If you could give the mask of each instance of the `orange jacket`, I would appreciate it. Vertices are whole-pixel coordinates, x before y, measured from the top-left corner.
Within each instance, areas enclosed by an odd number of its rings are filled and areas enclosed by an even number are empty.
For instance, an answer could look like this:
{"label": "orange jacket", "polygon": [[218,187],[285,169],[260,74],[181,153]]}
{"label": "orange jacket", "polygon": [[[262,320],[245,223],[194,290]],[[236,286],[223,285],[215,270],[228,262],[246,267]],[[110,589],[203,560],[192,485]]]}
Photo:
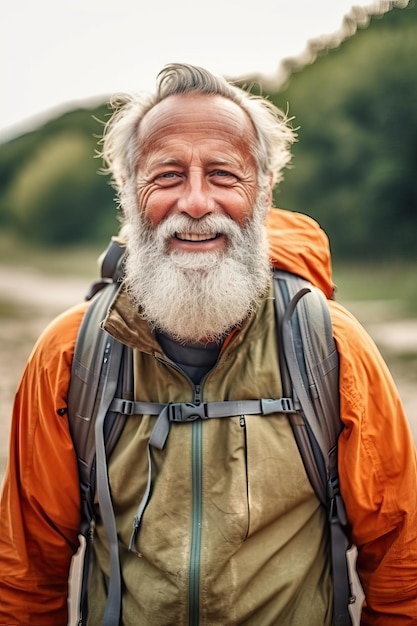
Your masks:
{"label": "orange jacket", "polygon": [[[71,558],[78,546],[80,507],[76,462],[65,412],[71,362],[77,331],[87,304],[82,304],[56,319],[39,340],[30,357],[16,395],[12,425],[9,461],[2,494],[0,517],[0,626],[22,625],[57,626],[67,624],[67,583]],[[373,342],[355,319],[338,303],[330,301],[335,336],[340,354],[340,384],[341,414],[345,427],[339,442],[339,464],[341,487],[351,528],[352,541],[359,547],[358,570],[366,597],[361,624],[377,626],[417,625],[417,465],[415,448],[394,383]],[[273,264],[309,279],[331,297],[333,290],[329,250],[326,236],[314,221],[303,215],[273,209],[267,219]]]}

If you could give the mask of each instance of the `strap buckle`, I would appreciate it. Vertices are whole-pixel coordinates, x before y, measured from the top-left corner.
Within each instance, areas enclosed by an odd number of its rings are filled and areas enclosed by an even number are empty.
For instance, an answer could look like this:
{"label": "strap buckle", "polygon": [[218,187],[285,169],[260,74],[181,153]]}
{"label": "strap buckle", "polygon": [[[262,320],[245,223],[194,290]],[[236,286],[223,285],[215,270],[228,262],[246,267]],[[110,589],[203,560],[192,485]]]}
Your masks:
{"label": "strap buckle", "polygon": [[296,413],[294,406],[293,400],[290,398],[284,397],[277,399],[261,399],[261,409],[263,415],[268,415],[272,413],[278,413],[282,412],[287,413]]}
{"label": "strap buckle", "polygon": [[208,417],[206,411],[206,403],[195,404],[191,403],[172,403],[168,405],[168,414],[170,422],[192,422],[198,419],[207,419]]}

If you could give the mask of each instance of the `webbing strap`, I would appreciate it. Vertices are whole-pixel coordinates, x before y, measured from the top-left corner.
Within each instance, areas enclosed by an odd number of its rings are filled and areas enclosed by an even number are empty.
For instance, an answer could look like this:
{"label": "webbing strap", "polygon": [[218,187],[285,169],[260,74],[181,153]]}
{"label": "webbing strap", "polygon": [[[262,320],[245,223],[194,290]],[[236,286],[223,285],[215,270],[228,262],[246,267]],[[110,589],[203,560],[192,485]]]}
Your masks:
{"label": "webbing strap", "polygon": [[184,402],[178,403],[160,403],[136,401],[131,401],[120,398],[114,398],[110,406],[110,411],[128,415],[138,414],[159,415],[165,408],[169,407],[169,415],[170,421],[178,422],[193,421],[198,418],[204,419],[226,417],[230,417],[236,415],[266,415],[278,412],[295,413],[296,411],[294,407],[292,398],[225,401],[202,402],[197,404]]}
{"label": "webbing strap", "polygon": [[86,542],[81,577],[80,595],[79,602],[80,612],[77,626],[86,626],[87,622],[88,606],[88,583],[90,575],[91,562],[92,558],[92,546],[91,544],[92,538],[89,531],[85,536]]}
{"label": "webbing strap", "polygon": [[146,487],[145,492],[139,505],[133,522],[133,529],[129,543],[129,551],[131,551],[138,555],[138,553],[135,547],[136,540],[141,520],[150,496],[152,484],[152,457],[150,448],[151,444],[149,439],[147,446],[148,470],[147,484]]}
{"label": "webbing strap", "polygon": [[292,398],[207,402],[197,404],[184,402],[163,404],[157,403],[128,401],[115,397],[110,406],[110,410],[127,415],[140,414],[159,415],[151,435],[150,445],[162,450],[166,441],[171,423],[190,422],[200,419],[208,419],[246,415],[268,415],[274,413],[296,413]]}
{"label": "webbing strap", "polygon": [[347,551],[349,547],[347,536],[343,529],[347,522],[344,504],[340,494],[338,478],[336,483],[330,482],[329,487],[330,495],[329,519],[330,535],[332,550],[331,549],[334,600],[334,626],[352,626],[352,621],[347,606],[354,603],[356,599],[352,592],[347,563]]}
{"label": "webbing strap", "polygon": [[103,368],[105,372],[104,383],[95,426],[96,456],[97,484],[97,494],[104,527],[109,545],[110,563],[110,572],[108,594],[102,626],[119,626],[121,610],[121,576],[120,572],[118,538],[108,479],[107,462],[104,435],[104,422],[117,387],[119,369],[112,368],[112,362],[120,362],[121,354],[123,347],[121,343],[109,340],[104,351]]}

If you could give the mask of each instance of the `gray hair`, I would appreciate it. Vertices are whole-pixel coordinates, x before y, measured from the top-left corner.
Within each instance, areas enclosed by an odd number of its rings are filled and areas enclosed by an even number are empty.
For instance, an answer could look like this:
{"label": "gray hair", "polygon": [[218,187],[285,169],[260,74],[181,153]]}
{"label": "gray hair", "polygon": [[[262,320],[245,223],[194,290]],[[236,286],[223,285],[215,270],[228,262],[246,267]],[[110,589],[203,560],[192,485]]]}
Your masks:
{"label": "gray hair", "polygon": [[222,77],[214,75],[203,68],[185,64],[169,64],[163,68],[157,77],[157,87],[154,94],[129,95],[118,96],[110,102],[114,112],[105,127],[100,155],[105,163],[104,172],[111,174],[114,187],[120,195],[124,182],[134,183],[137,162],[140,155],[140,145],[138,145],[138,130],[141,120],[154,106],[169,96],[192,93],[222,96],[239,105],[247,114],[251,120],[257,136],[257,145],[253,146],[254,156],[258,165],[258,182],[261,189],[265,189],[271,180],[273,187],[284,178],[282,172],[291,160],[291,144],[296,140],[296,135],[290,124],[290,119],[270,101],[263,97],[254,95],[232,84]]}

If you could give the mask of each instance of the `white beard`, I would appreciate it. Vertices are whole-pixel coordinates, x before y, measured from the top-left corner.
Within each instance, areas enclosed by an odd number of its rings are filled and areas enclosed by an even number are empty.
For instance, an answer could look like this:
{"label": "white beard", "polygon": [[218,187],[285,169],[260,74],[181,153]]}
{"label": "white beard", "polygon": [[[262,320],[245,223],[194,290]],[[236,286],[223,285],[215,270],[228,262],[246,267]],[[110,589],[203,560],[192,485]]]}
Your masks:
{"label": "white beard", "polygon": [[[187,343],[221,341],[233,327],[240,325],[258,305],[267,289],[271,275],[266,232],[263,222],[263,210],[256,207],[252,218],[241,228],[232,219],[221,215],[212,215],[196,220],[183,215],[175,215],[167,218],[154,229],[130,201],[130,207],[126,206],[126,196],[123,205],[127,218],[123,233],[127,235],[126,286],[129,294],[152,329],[169,334],[174,339]],[[226,238],[226,247],[223,251],[190,252],[178,250],[168,251],[167,241],[177,232],[222,233]]]}

